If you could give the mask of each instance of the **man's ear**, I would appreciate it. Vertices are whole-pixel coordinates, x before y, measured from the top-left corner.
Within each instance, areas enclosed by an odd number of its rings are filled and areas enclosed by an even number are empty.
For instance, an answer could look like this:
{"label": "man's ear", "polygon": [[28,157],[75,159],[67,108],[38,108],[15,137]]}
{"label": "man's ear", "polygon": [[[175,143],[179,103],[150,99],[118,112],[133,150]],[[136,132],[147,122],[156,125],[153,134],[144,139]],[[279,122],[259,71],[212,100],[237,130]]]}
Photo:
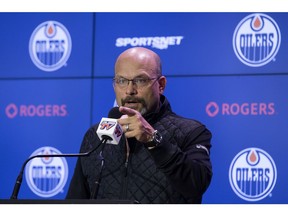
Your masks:
{"label": "man's ear", "polygon": [[166,86],[167,80],[165,76],[161,76],[158,81],[159,85],[159,91],[161,95],[164,91]]}

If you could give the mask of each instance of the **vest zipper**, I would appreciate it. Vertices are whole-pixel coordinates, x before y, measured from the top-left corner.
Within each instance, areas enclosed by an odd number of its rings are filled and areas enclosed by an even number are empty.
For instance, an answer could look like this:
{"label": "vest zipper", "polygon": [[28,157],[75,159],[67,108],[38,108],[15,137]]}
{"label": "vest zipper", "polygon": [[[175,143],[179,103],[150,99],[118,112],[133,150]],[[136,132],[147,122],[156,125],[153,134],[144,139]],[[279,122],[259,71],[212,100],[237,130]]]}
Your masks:
{"label": "vest zipper", "polygon": [[127,199],[127,194],[128,178],[128,171],[129,157],[127,157],[124,165],[124,170],[123,177],[122,188],[120,196],[121,199]]}
{"label": "vest zipper", "polygon": [[[130,155],[131,157],[129,146],[127,146],[127,152],[126,159],[124,164],[123,179],[121,192],[120,197],[122,199],[127,199],[127,194],[128,178],[128,167],[130,159]],[[128,144],[128,141],[125,142]]]}

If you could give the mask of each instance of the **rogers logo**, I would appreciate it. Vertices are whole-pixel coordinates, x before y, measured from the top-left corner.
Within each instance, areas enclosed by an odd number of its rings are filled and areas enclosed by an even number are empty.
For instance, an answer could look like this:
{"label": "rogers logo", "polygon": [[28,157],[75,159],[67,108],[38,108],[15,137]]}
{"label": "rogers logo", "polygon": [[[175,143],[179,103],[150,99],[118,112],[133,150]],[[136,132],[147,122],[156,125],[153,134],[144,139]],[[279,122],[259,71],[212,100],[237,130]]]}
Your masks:
{"label": "rogers logo", "polygon": [[67,116],[68,112],[67,111],[67,106],[66,104],[58,105],[53,105],[49,104],[43,105],[44,104],[36,105],[20,105],[18,106],[12,103],[8,105],[7,105],[5,109],[6,116],[9,118],[14,118],[18,116],[21,117],[63,117]]}
{"label": "rogers logo", "polygon": [[235,103],[223,103],[219,105],[215,102],[209,102],[206,106],[206,112],[208,116],[213,117],[214,117],[219,114],[222,115],[234,115],[232,116],[241,115],[274,115],[275,113],[275,105],[273,102],[269,103],[259,102],[261,103],[241,103],[243,104]]}

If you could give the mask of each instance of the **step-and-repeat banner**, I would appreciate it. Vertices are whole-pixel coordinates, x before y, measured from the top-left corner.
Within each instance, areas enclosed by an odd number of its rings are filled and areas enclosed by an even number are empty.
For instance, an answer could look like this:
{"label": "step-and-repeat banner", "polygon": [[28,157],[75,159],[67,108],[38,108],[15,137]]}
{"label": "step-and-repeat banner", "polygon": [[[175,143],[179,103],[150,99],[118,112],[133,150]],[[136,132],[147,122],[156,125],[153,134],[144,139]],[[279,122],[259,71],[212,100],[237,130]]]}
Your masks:
{"label": "step-and-repeat banner", "polygon": [[[163,71],[168,81],[165,93],[177,114],[202,121],[213,133],[211,156],[214,174],[211,184],[203,198],[203,203],[211,204],[226,203],[251,203],[255,204],[272,203],[288,203],[287,137],[288,125],[288,13],[131,13],[0,13],[0,94],[0,199],[9,199],[22,166],[26,159],[33,155],[42,154],[57,154],[78,153],[85,131],[103,117],[107,117],[109,110],[116,104],[112,83],[115,60],[120,53],[130,47],[141,46],[151,49],[159,54],[162,59]],[[76,158],[50,158],[35,158],[28,163],[23,171],[23,181],[18,195],[18,199],[64,199],[75,167]]]}

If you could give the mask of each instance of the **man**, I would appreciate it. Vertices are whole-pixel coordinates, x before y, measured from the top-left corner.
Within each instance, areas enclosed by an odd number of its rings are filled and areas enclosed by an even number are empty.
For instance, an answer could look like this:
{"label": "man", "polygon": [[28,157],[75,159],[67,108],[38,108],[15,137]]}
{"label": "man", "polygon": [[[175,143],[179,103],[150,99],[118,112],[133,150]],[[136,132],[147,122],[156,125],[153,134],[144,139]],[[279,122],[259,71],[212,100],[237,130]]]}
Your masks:
{"label": "man", "polygon": [[[123,115],[118,121],[125,134],[118,145],[106,145],[102,153],[105,160],[102,174],[100,172],[101,160],[97,159],[100,150],[87,157],[79,158],[69,188],[67,199],[89,199],[95,185],[95,180],[101,175],[102,179],[96,199],[119,200],[132,200],[142,203],[201,203],[203,195],[210,183],[212,176],[212,168],[210,160],[211,134],[209,130],[198,121],[181,117],[173,113],[167,98],[163,95],[166,84],[166,78],[162,74],[161,62],[159,56],[151,50],[141,47],[135,47],[127,50],[120,54],[115,64],[115,73],[113,84],[119,110]],[[99,145],[100,141],[96,133],[98,124],[90,128],[85,135],[81,147],[81,152],[86,152],[94,146]]]}

